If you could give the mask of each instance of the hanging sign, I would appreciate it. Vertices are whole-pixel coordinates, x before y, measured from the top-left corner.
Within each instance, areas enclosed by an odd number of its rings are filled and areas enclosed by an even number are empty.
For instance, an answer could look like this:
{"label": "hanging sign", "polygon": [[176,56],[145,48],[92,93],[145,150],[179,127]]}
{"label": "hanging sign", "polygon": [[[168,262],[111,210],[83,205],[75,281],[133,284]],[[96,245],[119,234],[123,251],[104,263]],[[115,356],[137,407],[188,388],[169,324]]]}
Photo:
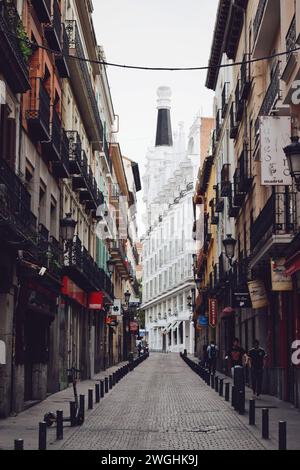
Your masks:
{"label": "hanging sign", "polygon": [[138,331],[138,323],[134,321],[130,322],[130,332],[133,333],[137,333]]}
{"label": "hanging sign", "polygon": [[271,268],[272,286],[272,290],[281,292],[286,291],[293,291],[293,285],[291,276],[287,273],[286,266],[286,258],[279,258],[271,260]]}
{"label": "hanging sign", "polygon": [[283,150],[286,146],[290,144],[291,124],[291,117],[286,117],[264,116],[260,118],[260,132],[261,154],[261,184],[264,185],[279,186],[283,185],[287,186],[292,185],[292,181],[286,156]]}
{"label": "hanging sign", "polygon": [[252,305],[250,296],[248,292],[246,293],[234,293],[234,308],[252,308]]}
{"label": "hanging sign", "polygon": [[209,299],[209,324],[212,328],[216,328],[217,327],[218,313],[218,306],[217,299]]}
{"label": "hanging sign", "polygon": [[198,323],[200,327],[205,328],[203,327],[208,327],[209,321],[208,317],[206,316],[200,316],[198,319]]}
{"label": "hanging sign", "polygon": [[264,282],[260,280],[256,280],[258,281],[252,281],[248,283],[248,286],[253,309],[258,309],[263,308],[268,306],[268,300]]}
{"label": "hanging sign", "polygon": [[88,308],[91,310],[103,310],[104,306],[104,296],[103,292],[99,291],[101,292],[93,292],[89,294],[88,303]]}

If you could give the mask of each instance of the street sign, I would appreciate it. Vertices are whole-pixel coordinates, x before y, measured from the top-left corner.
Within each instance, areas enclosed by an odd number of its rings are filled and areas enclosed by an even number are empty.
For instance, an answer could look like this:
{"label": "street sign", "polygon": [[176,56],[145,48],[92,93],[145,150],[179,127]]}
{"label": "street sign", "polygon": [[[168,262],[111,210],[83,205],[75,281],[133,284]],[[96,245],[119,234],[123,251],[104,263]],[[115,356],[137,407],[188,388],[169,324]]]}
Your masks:
{"label": "street sign", "polygon": [[130,322],[130,332],[133,333],[137,333],[138,331],[138,323],[134,321]]}
{"label": "street sign", "polygon": [[216,328],[217,327],[218,315],[218,304],[217,299],[209,299],[209,324],[212,328]]}
{"label": "street sign", "polygon": [[201,316],[198,318],[198,322],[200,326],[201,327],[208,327],[209,321],[208,317],[206,316]]}
{"label": "street sign", "polygon": [[234,308],[252,308],[252,305],[250,295],[249,293],[234,293]]}

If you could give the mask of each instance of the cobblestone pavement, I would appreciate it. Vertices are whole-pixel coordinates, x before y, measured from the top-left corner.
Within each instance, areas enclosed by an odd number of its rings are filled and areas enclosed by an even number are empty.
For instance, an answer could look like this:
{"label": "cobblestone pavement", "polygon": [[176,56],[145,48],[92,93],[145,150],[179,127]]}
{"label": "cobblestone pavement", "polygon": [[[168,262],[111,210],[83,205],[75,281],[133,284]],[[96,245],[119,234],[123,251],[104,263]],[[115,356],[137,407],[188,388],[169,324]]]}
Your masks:
{"label": "cobblestone pavement", "polygon": [[62,445],[56,444],[52,449],[59,448],[66,450],[203,450],[219,449],[224,450],[264,450],[262,442],[224,400],[202,382],[177,355],[152,354],[150,358],[120,382],[102,402],[88,417],[83,427],[76,430],[66,438]]}

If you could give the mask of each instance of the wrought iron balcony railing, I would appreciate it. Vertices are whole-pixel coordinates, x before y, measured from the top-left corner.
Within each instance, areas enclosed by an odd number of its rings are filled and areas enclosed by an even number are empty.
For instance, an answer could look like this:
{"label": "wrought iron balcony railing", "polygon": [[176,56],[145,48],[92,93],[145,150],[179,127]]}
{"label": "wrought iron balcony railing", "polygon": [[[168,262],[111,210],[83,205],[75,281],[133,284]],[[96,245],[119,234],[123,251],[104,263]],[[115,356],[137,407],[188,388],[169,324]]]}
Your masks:
{"label": "wrought iron balcony railing", "polygon": [[55,162],[52,162],[52,170],[55,176],[59,178],[69,178],[70,176],[69,153],[70,149],[70,145],[67,133],[63,128],[61,131],[61,143],[60,156],[60,160]]}
{"label": "wrought iron balcony railing", "polygon": [[259,4],[257,9],[255,18],[253,24],[253,30],[254,42],[256,42],[256,41],[260,27],[265,10],[265,5],[266,7],[267,0],[259,0]]}
{"label": "wrought iron balcony railing", "polygon": [[52,107],[52,113],[50,127],[50,140],[47,142],[42,142],[42,147],[43,155],[50,161],[55,161],[60,160],[61,156],[61,146],[62,128],[61,119],[54,107]]}
{"label": "wrought iron balcony railing", "polygon": [[296,43],[296,38],[297,40],[296,33],[296,16],[294,15],[288,32],[286,36],[286,51],[289,52],[295,49]]}
{"label": "wrought iron balcony railing", "polygon": [[230,194],[231,189],[230,172],[230,164],[224,164],[221,171],[221,196],[224,197],[228,197]]}
{"label": "wrought iron balcony railing", "polygon": [[219,141],[220,139],[222,127],[222,111],[220,108],[217,112],[216,119],[216,140]]}
{"label": "wrought iron balcony railing", "polygon": [[296,204],[297,202],[295,193],[287,192],[282,193],[273,193],[260,214],[251,226],[251,251],[255,250],[259,246],[267,241],[273,235],[281,235],[294,234],[297,229],[297,208]]}
{"label": "wrought iron balcony railing", "polygon": [[224,85],[222,92],[222,117],[224,120],[227,111],[228,105],[228,93],[229,83],[227,82],[225,82]]}
{"label": "wrought iron balcony railing", "polygon": [[35,78],[31,78],[31,82],[30,101],[29,108],[26,112],[26,117],[29,131],[35,141],[50,141],[50,96],[43,83],[42,79],[34,77]]}
{"label": "wrought iron balcony railing", "polygon": [[55,55],[55,61],[59,74],[61,78],[69,78],[70,74],[66,58],[69,52],[69,40],[64,22],[62,25],[61,48],[62,54],[60,55]]}
{"label": "wrought iron balcony railing", "polygon": [[51,20],[51,0],[31,0],[31,4],[32,4],[35,10],[37,16],[41,23],[49,23]]}
{"label": "wrought iron balcony railing", "polygon": [[230,113],[230,138],[232,139],[237,139],[238,129],[239,126],[236,120],[236,104],[233,102],[231,106]]}
{"label": "wrought iron balcony railing", "polygon": [[66,131],[67,138],[69,139],[69,154],[70,174],[73,175],[79,175],[81,172],[81,164],[82,146],[81,139],[78,132],[76,131]]}
{"label": "wrought iron balcony railing", "polygon": [[[103,125],[101,119],[99,110],[96,98],[91,79],[91,76],[86,62],[82,60],[78,61],[83,79],[85,84],[88,97],[97,129],[97,135],[99,134],[100,138],[98,140],[100,141],[103,136]],[[84,48],[81,40],[76,20],[67,20],[65,23],[68,36],[69,40],[69,47],[74,50],[77,57],[85,58]]]}
{"label": "wrought iron balcony railing", "polygon": [[238,79],[235,92],[235,111],[236,111],[235,115],[235,119],[236,123],[240,123],[242,119],[244,111],[244,101],[241,97],[241,79]]}
{"label": "wrought iron balcony railing", "polygon": [[61,45],[62,31],[61,14],[60,7],[57,0],[52,0],[52,5],[53,7],[51,21],[44,25],[44,30],[45,36],[49,45],[51,49],[57,52],[61,52],[62,44]]}
{"label": "wrought iron balcony railing", "polygon": [[240,92],[240,100],[247,100],[251,89],[251,77],[250,64],[249,62],[250,56],[249,54],[245,54],[243,58],[243,62],[241,68]]}
{"label": "wrought iron balcony railing", "polygon": [[280,98],[281,94],[280,87],[280,64],[278,63],[273,72],[270,84],[268,88],[261,107],[259,115],[262,116],[268,116]]}
{"label": "wrought iron balcony railing", "polygon": [[15,4],[12,0],[0,0],[0,70],[4,75],[14,93],[23,93],[30,89],[28,58],[22,51],[23,43],[18,39],[19,33],[23,28],[22,22],[18,14]]}
{"label": "wrought iron balcony railing", "polygon": [[0,159],[0,233],[5,234],[5,240],[10,240],[24,242],[28,241],[33,244],[35,244],[37,240],[37,222],[36,218],[31,211],[31,196],[18,177],[4,160]]}
{"label": "wrought iron balcony railing", "polygon": [[214,187],[216,195],[215,202],[215,212],[218,213],[222,213],[224,209],[224,200],[221,194],[220,187],[222,186],[219,184]]}

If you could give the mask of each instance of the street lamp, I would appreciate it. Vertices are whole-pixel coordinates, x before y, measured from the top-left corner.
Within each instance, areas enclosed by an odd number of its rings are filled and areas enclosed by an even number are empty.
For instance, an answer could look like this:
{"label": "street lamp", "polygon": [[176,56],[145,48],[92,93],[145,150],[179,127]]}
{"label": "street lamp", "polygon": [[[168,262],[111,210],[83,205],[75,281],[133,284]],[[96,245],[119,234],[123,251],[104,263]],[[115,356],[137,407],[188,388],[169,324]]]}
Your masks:
{"label": "street lamp", "polygon": [[110,276],[111,278],[114,272],[115,266],[115,261],[112,259],[111,259],[107,261],[107,268]]}
{"label": "street lamp", "polygon": [[195,281],[196,286],[198,291],[200,292],[201,287],[202,283],[202,279],[201,278],[197,278]]}
{"label": "street lamp", "polygon": [[72,242],[72,241],[74,237],[75,231],[77,224],[77,222],[72,218],[72,214],[71,213],[67,213],[65,218],[61,220],[60,227],[61,225],[61,232],[63,240],[67,242]]}
{"label": "street lamp", "polygon": [[223,242],[223,243],[225,250],[226,257],[227,257],[229,261],[231,266],[235,255],[235,249],[237,241],[231,237],[233,236],[231,235],[227,235],[227,237]]}
{"label": "street lamp", "polygon": [[291,144],[286,147],[283,149],[287,159],[291,175],[295,180],[296,186],[298,191],[300,191],[300,148],[299,137],[297,136],[292,136],[291,139]]}

